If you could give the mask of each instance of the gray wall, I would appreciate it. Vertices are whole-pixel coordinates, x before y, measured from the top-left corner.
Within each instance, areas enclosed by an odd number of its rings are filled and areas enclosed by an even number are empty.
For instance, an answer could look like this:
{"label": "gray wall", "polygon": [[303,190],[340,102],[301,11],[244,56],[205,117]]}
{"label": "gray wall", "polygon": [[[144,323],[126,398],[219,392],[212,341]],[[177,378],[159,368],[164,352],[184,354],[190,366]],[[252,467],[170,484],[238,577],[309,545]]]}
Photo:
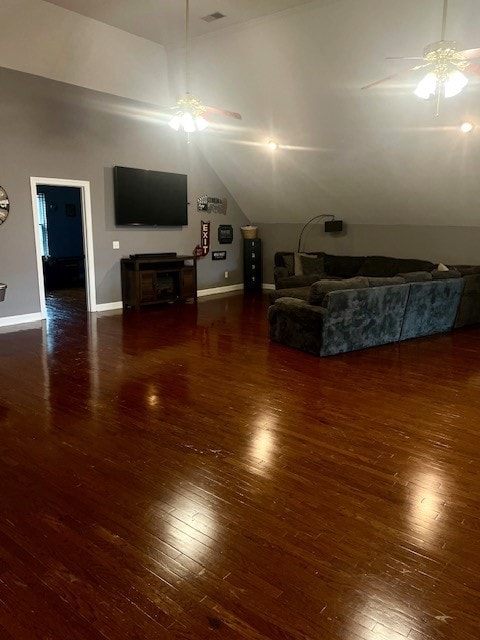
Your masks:
{"label": "gray wall", "polygon": [[[0,304],[0,318],[40,312],[30,184],[30,176],[89,181],[91,189],[97,304],[106,304],[121,301],[119,260],[131,253],[173,251],[190,255],[200,240],[200,222],[202,218],[212,222],[212,249],[219,248],[216,239],[218,224],[233,224],[235,240],[233,245],[221,246],[227,250],[228,261],[212,262],[210,255],[200,261],[198,271],[200,289],[242,283],[240,226],[249,222],[225,187],[204,159],[194,140],[188,146],[184,137],[166,126],[166,118],[152,107],[144,104],[10,70],[0,69],[2,96],[0,103],[0,138],[2,142],[2,162],[0,172],[0,184],[7,190],[11,203],[9,219],[0,227],[0,281],[8,284],[6,301]],[[127,166],[189,174],[189,225],[180,229],[128,229],[115,227],[113,203],[113,165]],[[228,199],[227,215],[196,213],[195,200],[203,194]],[[112,249],[112,240],[120,240],[120,251]],[[231,271],[231,277],[225,281],[224,270]]]}
{"label": "gray wall", "polygon": [[[480,227],[385,225],[352,225],[345,221],[342,234],[331,234],[323,232],[323,223],[314,223],[307,228],[303,236],[302,249],[309,251],[317,250],[340,255],[382,255],[405,258],[415,258],[451,264],[480,264]],[[303,225],[293,224],[260,224],[259,235],[263,241],[264,282],[273,284],[273,256],[276,251],[296,251],[299,234]]]}

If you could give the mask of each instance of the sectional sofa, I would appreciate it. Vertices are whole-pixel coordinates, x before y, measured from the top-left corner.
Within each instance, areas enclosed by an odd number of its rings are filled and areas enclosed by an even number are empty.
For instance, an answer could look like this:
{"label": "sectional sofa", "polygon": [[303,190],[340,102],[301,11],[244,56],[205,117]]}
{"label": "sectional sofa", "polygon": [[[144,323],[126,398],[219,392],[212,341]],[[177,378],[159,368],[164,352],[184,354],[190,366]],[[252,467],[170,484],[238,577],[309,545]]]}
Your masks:
{"label": "sectional sofa", "polygon": [[[458,328],[480,322],[480,266],[464,265],[442,265],[439,271],[438,264],[418,259],[404,259],[381,256],[341,256],[318,252],[310,252],[303,254],[295,254],[291,252],[277,252],[274,257],[274,274],[276,294],[281,291],[280,297],[291,296],[308,300],[310,285],[322,279],[345,280],[353,277],[382,278],[403,277],[406,283],[417,280],[430,281],[461,278],[463,282],[463,292],[457,308],[454,327]],[[384,281],[383,285],[395,284],[395,282]],[[377,286],[382,282],[377,280]]]}
{"label": "sectional sofa", "polygon": [[275,280],[277,289],[270,294],[271,304],[269,311],[270,335],[271,339],[320,356],[330,355],[447,331],[457,327],[480,322],[480,267],[436,265],[428,261],[391,258],[379,256],[360,257],[354,256],[335,256],[318,252],[300,255],[287,252],[280,252],[275,255]]}

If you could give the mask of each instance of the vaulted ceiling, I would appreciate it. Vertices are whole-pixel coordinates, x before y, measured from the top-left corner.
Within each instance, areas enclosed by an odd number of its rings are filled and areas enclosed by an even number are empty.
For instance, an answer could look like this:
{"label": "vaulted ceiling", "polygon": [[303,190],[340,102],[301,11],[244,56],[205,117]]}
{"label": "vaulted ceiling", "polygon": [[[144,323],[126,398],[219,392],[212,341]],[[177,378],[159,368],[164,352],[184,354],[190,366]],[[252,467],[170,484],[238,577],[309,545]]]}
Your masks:
{"label": "vaulted ceiling", "polygon": [[[413,65],[409,61],[385,59],[389,56],[421,56],[425,45],[440,39],[443,0],[242,0],[191,0],[191,90],[206,103],[243,113],[241,123],[220,119],[196,139],[206,158],[247,215],[253,222],[300,222],[323,211],[356,223],[480,226],[479,210],[480,78],[471,75],[469,84],[460,95],[442,102],[439,116],[435,117],[435,104],[415,97],[412,92],[423,72],[412,72],[363,92],[360,87]],[[183,59],[184,2],[179,0],[53,0],[55,4],[167,46],[169,93],[173,99],[184,90]],[[480,47],[480,3],[476,0],[450,0],[446,36],[459,42],[460,48]],[[479,127],[466,136],[458,131],[463,120],[474,121]],[[206,23],[200,17],[219,11],[228,17]],[[273,154],[265,145],[270,138],[278,141],[281,147]]]}
{"label": "vaulted ceiling", "polygon": [[[105,23],[162,45],[170,45],[183,41],[185,32],[184,20],[185,10],[185,0],[111,0],[47,0],[53,4]],[[190,0],[191,37],[212,33],[217,30],[246,22],[253,19],[270,15],[310,2],[312,0]],[[222,19],[207,23],[203,18],[218,12],[224,15]],[[325,4],[335,0],[323,0]]]}

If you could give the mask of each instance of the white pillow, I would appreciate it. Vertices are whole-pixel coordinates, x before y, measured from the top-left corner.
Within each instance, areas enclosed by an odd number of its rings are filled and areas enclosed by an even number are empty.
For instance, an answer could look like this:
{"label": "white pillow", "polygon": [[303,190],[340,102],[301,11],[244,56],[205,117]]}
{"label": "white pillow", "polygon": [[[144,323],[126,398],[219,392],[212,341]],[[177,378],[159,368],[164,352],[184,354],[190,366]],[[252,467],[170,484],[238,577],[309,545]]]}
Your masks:
{"label": "white pillow", "polygon": [[294,275],[303,275],[303,267],[301,262],[300,253],[295,252],[294,255]]}
{"label": "white pillow", "polygon": [[440,271],[449,271],[449,269],[445,264],[441,263],[439,263],[437,267],[437,270]]}

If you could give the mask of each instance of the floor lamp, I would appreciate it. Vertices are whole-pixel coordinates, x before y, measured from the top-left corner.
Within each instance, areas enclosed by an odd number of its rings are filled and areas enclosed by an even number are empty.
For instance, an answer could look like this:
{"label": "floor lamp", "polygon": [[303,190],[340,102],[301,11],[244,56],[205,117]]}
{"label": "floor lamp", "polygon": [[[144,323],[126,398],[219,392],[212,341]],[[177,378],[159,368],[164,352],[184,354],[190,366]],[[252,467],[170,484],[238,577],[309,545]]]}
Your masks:
{"label": "floor lamp", "polygon": [[297,252],[299,253],[301,250],[301,243],[304,232],[309,225],[314,222],[325,218],[329,218],[334,221],[335,217],[335,216],[331,214],[320,214],[316,216],[315,216],[308,221],[306,222],[301,231],[299,236],[298,243]]}

